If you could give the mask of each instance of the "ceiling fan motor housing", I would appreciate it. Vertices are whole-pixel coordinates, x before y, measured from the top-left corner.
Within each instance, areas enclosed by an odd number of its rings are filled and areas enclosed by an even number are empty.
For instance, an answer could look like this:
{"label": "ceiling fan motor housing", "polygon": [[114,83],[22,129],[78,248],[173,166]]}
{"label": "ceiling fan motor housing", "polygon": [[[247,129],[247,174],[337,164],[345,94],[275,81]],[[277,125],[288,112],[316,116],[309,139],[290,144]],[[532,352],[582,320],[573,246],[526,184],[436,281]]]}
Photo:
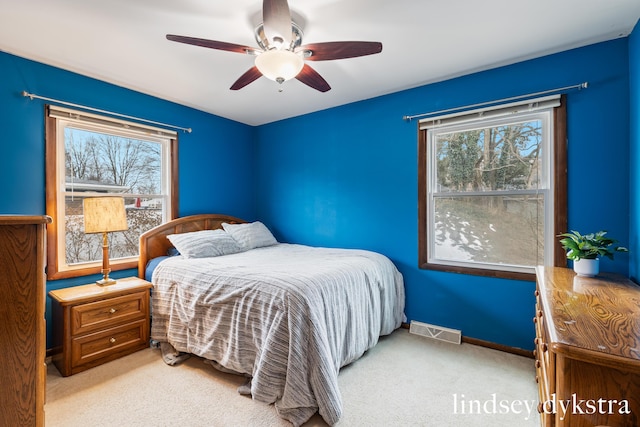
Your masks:
{"label": "ceiling fan motor housing", "polygon": [[303,32],[299,26],[294,22],[292,22],[292,34],[291,41],[288,47],[282,46],[277,47],[272,45],[266,36],[264,30],[264,23],[257,26],[254,32],[256,41],[262,50],[267,51],[274,48],[283,48],[287,50],[293,51],[297,48],[302,45]]}

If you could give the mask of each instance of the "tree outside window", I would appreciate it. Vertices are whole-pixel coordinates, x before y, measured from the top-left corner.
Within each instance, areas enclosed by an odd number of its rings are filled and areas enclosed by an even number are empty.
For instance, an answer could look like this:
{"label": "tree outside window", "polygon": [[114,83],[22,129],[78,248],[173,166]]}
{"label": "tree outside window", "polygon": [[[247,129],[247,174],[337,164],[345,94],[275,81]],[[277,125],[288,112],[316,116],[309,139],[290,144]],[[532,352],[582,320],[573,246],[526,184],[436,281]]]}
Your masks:
{"label": "tree outside window", "polygon": [[110,256],[115,259],[119,258],[134,257],[138,255],[138,238],[140,234],[162,223],[161,172],[161,147],[158,143],[65,127],[65,210],[66,232],[66,264],[74,264],[102,260],[101,236],[97,234],[85,234],[83,226],[82,201],[86,194],[93,195],[97,192],[118,195],[124,197],[129,229],[123,232],[109,233]]}

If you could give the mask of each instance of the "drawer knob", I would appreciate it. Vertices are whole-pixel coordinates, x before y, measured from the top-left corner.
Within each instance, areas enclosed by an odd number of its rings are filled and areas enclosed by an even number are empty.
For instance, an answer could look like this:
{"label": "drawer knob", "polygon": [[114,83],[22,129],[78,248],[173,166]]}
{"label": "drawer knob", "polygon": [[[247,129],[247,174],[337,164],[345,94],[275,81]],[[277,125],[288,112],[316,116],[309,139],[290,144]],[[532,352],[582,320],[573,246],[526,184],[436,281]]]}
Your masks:
{"label": "drawer knob", "polygon": [[113,337],[111,337],[109,341],[110,341],[111,345],[112,344],[116,342],[116,339]]}
{"label": "drawer knob", "polygon": [[116,313],[117,310],[115,308],[111,308],[109,311],[110,314],[112,314]]}

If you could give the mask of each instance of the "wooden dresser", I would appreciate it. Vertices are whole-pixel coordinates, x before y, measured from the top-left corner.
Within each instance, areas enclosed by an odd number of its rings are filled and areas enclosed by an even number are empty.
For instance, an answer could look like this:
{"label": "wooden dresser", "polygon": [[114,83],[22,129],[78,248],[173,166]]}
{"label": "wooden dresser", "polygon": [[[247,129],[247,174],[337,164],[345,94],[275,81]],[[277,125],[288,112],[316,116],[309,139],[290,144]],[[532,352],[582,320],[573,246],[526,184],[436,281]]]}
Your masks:
{"label": "wooden dresser", "polygon": [[538,383],[540,402],[538,409],[541,415],[543,426],[591,427],[595,426],[632,427],[640,425],[640,287],[626,278],[618,275],[603,273],[594,278],[577,277],[571,269],[551,267],[538,267],[536,271],[537,277],[535,327],[536,331],[535,346],[536,379]]}
{"label": "wooden dresser", "polygon": [[57,351],[53,358],[53,362],[63,376],[69,376],[142,349],[149,347],[150,322],[150,293],[151,283],[135,277],[117,279],[117,284],[101,286],[94,283],[75,287],[53,290],[49,294],[52,299],[52,318],[54,334],[54,343]]}
{"label": "wooden dresser", "polygon": [[0,385],[2,389],[0,401],[0,426],[43,426],[46,372],[45,357],[46,346],[45,315],[45,247],[46,225],[52,220],[45,216],[0,216]]}

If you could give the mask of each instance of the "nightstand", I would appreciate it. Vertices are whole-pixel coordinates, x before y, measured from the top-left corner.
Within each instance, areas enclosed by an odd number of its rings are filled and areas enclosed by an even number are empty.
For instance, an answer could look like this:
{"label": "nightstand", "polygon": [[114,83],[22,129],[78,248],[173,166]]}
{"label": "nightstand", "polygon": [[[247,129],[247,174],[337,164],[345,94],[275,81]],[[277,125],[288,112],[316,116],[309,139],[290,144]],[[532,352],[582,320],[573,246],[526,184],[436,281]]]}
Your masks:
{"label": "nightstand", "polygon": [[132,277],[117,280],[115,285],[100,286],[96,283],[50,291],[49,294],[52,299],[52,319],[54,331],[54,347],[56,351],[52,358],[55,365],[63,376],[69,376],[142,349],[149,347],[150,319],[150,291],[152,284],[142,279]]}

